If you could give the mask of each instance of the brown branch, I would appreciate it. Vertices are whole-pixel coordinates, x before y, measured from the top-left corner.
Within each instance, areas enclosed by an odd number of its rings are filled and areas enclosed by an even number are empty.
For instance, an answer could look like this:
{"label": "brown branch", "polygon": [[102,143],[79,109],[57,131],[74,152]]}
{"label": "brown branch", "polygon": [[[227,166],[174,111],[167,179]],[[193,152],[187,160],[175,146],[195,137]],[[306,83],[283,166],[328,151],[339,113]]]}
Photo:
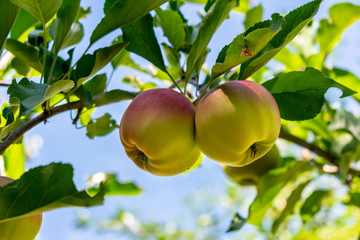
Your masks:
{"label": "brown branch", "polygon": [[320,156],[326,159],[333,164],[338,165],[337,161],[337,157],[328,152],[327,152],[316,146],[309,143],[304,140],[297,137],[289,133],[283,129],[281,129],[280,135],[279,137],[286,140],[290,141],[305,148],[306,148]]}
{"label": "brown branch", "polygon": [[3,154],[6,149],[14,142],[26,132],[40,123],[45,121],[46,119],[58,114],[72,109],[76,109],[84,106],[84,105],[81,101],[78,101],[69,103],[56,107],[55,107],[50,111],[45,113],[45,112],[35,117],[22,125],[10,133],[4,140],[0,145],[0,155]]}
{"label": "brown branch", "polygon": [[[85,103],[84,103],[80,101],[75,101],[77,102],[72,102],[62,105],[55,107],[54,107],[48,111],[45,111],[39,115],[33,118],[19,127],[14,130],[8,135],[5,138],[0,144],[0,155],[2,155],[7,148],[26,132],[37,125],[51,117],[69,110],[77,109],[81,108],[86,107]],[[93,97],[93,102],[94,102],[98,99],[104,95],[98,95]],[[135,97],[138,93],[139,92],[132,92],[132,93]]]}
{"label": "brown branch", "polygon": [[6,87],[10,86],[11,83],[3,81],[0,81],[0,86],[6,86]]}

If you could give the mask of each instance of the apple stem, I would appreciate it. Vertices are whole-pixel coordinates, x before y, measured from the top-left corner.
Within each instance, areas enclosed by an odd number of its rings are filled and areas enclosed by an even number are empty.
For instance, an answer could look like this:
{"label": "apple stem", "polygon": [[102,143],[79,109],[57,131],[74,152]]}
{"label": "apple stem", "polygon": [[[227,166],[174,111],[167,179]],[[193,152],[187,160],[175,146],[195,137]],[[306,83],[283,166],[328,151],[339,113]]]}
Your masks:
{"label": "apple stem", "polygon": [[177,83],[173,78],[167,70],[166,72],[167,74],[173,83],[174,87],[175,85],[177,89],[178,87],[178,91],[179,90],[181,94],[185,95],[186,91],[186,89],[184,89],[184,92],[183,92]]}
{"label": "apple stem", "polygon": [[205,87],[203,91],[202,91],[200,95],[194,103],[195,108],[197,107],[201,100],[204,96],[206,92],[209,87],[217,78],[212,78],[209,82]]}

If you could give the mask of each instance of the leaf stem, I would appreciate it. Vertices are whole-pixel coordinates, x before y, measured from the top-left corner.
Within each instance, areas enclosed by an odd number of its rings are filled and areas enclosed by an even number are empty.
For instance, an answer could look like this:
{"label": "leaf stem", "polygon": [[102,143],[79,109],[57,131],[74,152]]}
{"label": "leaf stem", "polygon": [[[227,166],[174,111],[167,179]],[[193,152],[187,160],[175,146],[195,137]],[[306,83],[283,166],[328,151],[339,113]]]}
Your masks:
{"label": "leaf stem", "polygon": [[43,28],[44,40],[43,44],[44,42],[44,46],[43,61],[43,65],[42,72],[40,80],[40,82],[41,84],[44,79],[44,83],[45,82],[44,78],[44,74],[46,71],[46,66],[47,50],[47,41],[46,28],[46,24],[47,23],[43,22]]}
{"label": "leaf stem", "polygon": [[212,78],[209,82],[205,87],[203,91],[202,91],[200,95],[196,100],[194,103],[195,109],[199,103],[204,96],[206,92],[209,87],[217,78]]}
{"label": "leaf stem", "polygon": [[[166,72],[167,74],[170,78],[173,83],[173,85],[177,87],[180,92],[180,93],[185,95],[185,94],[181,89],[177,83],[173,78],[167,70]],[[185,91],[186,93],[186,88]]]}

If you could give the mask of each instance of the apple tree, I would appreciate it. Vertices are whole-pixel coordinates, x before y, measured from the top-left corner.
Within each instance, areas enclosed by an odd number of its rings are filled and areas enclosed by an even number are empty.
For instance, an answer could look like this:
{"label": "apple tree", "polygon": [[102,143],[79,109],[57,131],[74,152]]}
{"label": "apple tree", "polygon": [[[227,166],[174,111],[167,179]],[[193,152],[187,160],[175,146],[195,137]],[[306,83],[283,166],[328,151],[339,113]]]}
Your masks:
{"label": "apple tree", "polygon": [[[83,22],[98,10],[86,8],[84,0],[0,0],[0,86],[6,90],[6,98],[3,102],[0,119],[0,174],[16,180],[0,187],[0,227],[15,220],[38,215],[44,212],[63,207],[88,207],[102,205],[106,195],[141,195],[141,189],[132,182],[120,182],[115,174],[102,174],[102,181],[85,190],[78,191],[73,181],[73,169],[71,165],[58,162],[25,170],[25,160],[23,135],[36,126],[46,124],[51,117],[68,112],[74,113],[70,120],[76,128],[86,128],[88,138],[96,138],[120,130],[121,140],[127,153],[139,167],[151,173],[164,176],[188,172],[209,160],[227,159],[221,163],[239,169],[229,170],[229,166],[222,166],[231,179],[242,179],[229,184],[227,195],[230,202],[226,209],[233,215],[233,219],[217,215],[207,227],[212,229],[204,239],[220,239],[227,230],[231,235],[249,225],[256,227],[255,234],[261,234],[269,238],[314,239],[358,239],[360,232],[360,93],[360,78],[352,70],[334,66],[332,53],[341,39],[343,32],[360,18],[360,5],[344,2],[336,3],[329,8],[326,19],[316,18],[319,9],[327,1],[313,0],[286,13],[273,13],[270,19],[263,20],[263,9],[261,5],[253,6],[249,0],[104,0],[102,12],[103,16],[86,40]],[[110,221],[123,223],[122,233],[138,239],[162,238],[181,239],[200,239],[198,233],[204,224],[191,231],[180,229],[172,233],[153,230],[163,228],[162,223],[142,223],[142,232],[135,232],[124,225],[126,209]],[[244,16],[243,30],[221,47],[214,62],[208,58],[211,48],[211,41],[221,27],[234,14]],[[98,119],[92,115],[94,109],[127,100],[131,103],[121,122],[107,113]],[[124,89],[111,88],[110,82],[115,71],[121,71],[125,66],[140,76],[128,76],[122,79]],[[256,85],[267,97],[245,99],[249,92],[236,90],[238,85]],[[241,202],[247,197],[242,183],[254,185],[257,195],[248,205]],[[194,6],[201,7],[198,23],[191,23],[186,11]],[[80,225],[104,229],[104,224],[83,220]],[[233,164],[240,150],[248,154],[242,164]],[[101,44],[115,31],[122,32],[108,45]],[[327,93],[330,88],[341,92],[340,97],[329,99]],[[236,120],[223,117],[226,111],[236,111]],[[340,205],[343,213],[337,218],[331,218],[332,214]],[[227,221],[229,229],[221,229],[216,223]],[[135,62],[136,58],[147,62],[151,66],[145,67]],[[236,213],[239,206],[246,207],[247,214]],[[220,208],[209,200],[203,207]],[[270,148],[277,152],[273,157],[265,157]],[[322,186],[324,179],[337,186]],[[267,136],[271,140],[263,146],[259,145]],[[157,98],[154,93],[163,92],[162,98]],[[111,65],[112,71],[104,71],[104,67]],[[141,144],[142,151],[133,150]],[[253,91],[260,97],[260,90]],[[82,51],[78,57],[75,51]],[[246,168],[256,163],[256,167]],[[297,227],[293,231],[293,221]]]}

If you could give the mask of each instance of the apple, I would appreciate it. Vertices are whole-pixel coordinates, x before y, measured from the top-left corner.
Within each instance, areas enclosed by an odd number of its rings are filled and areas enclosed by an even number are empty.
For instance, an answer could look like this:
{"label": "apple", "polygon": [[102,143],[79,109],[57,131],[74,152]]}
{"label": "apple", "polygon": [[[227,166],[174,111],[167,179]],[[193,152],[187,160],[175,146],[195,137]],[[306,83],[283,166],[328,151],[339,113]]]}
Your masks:
{"label": "apple", "polygon": [[189,99],[174,90],[158,88],[145,91],[135,97],[126,110],[122,118],[120,125],[120,139],[129,158],[133,160],[138,167],[155,175],[164,176],[169,176],[178,174],[187,170],[197,161],[201,154],[200,150],[195,139],[195,108]]}
{"label": "apple", "polygon": [[281,126],[279,109],[275,100],[269,91],[259,84],[251,81],[239,80],[241,81],[233,81],[222,84],[212,89],[204,95],[197,107],[195,116],[196,134],[197,141],[201,150],[205,155],[214,160],[227,165],[238,167],[247,165],[263,156],[271,149],[279,135]]}
{"label": "apple", "polygon": [[240,167],[234,167],[230,166],[222,165],[223,170],[228,177],[239,184],[243,186],[252,185],[258,185],[260,178],[271,170],[276,168],[280,166],[281,162],[281,157],[278,150],[275,144],[272,149],[262,157],[246,166]]}
{"label": "apple", "polygon": [[[0,240],[34,240],[40,229],[41,224],[42,220],[42,214],[37,214],[35,215],[26,216],[19,218],[3,222],[0,222]],[[10,178],[0,176],[0,186],[5,185],[15,180]]]}

